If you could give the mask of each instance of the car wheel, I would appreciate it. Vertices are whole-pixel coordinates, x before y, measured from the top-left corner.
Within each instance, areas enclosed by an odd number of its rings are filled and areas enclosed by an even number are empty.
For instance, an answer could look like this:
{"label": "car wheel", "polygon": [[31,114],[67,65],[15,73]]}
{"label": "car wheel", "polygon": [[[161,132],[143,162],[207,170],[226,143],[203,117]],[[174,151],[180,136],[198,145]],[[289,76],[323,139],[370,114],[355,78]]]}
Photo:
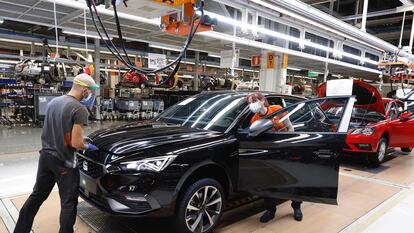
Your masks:
{"label": "car wheel", "polygon": [[408,153],[412,151],[412,148],[401,148],[402,153],[403,152],[407,152]]}
{"label": "car wheel", "polygon": [[187,188],[181,197],[177,207],[176,222],[179,232],[196,233],[207,233],[212,232],[217,225],[221,217],[224,204],[224,194],[223,189],[219,182],[213,179],[205,178],[196,182]]}
{"label": "car wheel", "polygon": [[387,139],[383,138],[381,138],[379,142],[377,152],[372,155],[369,156],[369,159],[372,165],[377,166],[379,166],[384,160],[387,152],[388,146],[388,144]]}

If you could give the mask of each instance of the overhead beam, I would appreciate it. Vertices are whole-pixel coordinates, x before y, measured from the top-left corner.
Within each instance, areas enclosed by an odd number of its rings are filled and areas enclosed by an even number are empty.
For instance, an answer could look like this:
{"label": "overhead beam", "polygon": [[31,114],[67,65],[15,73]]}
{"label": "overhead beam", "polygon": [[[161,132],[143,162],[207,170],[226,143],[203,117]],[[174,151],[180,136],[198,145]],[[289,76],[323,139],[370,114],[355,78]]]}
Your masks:
{"label": "overhead beam", "polygon": [[[84,14],[84,10],[75,10],[75,11],[69,14],[58,20],[58,25],[61,25],[77,18],[83,15]],[[51,23],[53,23],[52,21]]]}
{"label": "overhead beam", "polygon": [[16,18],[20,18],[24,16],[30,11],[38,6],[42,1],[43,0],[38,0],[36,3],[26,10],[19,16]]}
{"label": "overhead beam", "polygon": [[[400,7],[396,8],[384,10],[367,13],[367,18],[376,17],[381,16],[394,14],[399,13],[401,13],[408,10],[408,7]],[[354,14],[356,15],[345,16],[340,18],[341,20],[346,21],[358,19],[360,19],[364,16],[361,14]]]}

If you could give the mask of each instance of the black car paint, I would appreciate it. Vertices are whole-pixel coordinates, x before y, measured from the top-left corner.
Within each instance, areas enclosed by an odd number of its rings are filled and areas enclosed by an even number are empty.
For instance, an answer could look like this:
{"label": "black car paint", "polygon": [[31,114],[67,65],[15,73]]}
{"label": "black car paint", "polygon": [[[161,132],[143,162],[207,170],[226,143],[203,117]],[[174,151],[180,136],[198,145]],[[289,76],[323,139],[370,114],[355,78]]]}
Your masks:
{"label": "black car paint", "polygon": [[[122,200],[128,195],[147,195],[152,200],[152,210],[136,212],[126,211],[113,211],[108,206],[102,205],[81,189],[81,196],[86,200],[104,211],[114,214],[140,217],[149,215],[154,216],[169,216],[175,213],[175,203],[179,197],[182,188],[199,170],[208,171],[217,176],[226,185],[225,189],[229,194],[239,191],[244,180],[239,181],[239,157],[241,161],[240,171],[244,172],[242,168],[260,162],[263,170],[264,154],[270,154],[289,166],[301,163],[310,163],[313,161],[305,161],[313,156],[304,156],[320,145],[326,143],[327,139],[339,142],[332,144],[332,150],[325,153],[336,154],[334,147],[341,148],[340,139],[332,140],[332,135],[323,134],[314,140],[309,140],[308,147],[299,148],[295,151],[297,158],[286,157],[284,151],[294,149],[294,143],[281,143],[274,148],[274,144],[262,145],[265,153],[249,157],[250,146],[267,135],[260,137],[251,141],[242,139],[245,135],[237,129],[248,113],[247,107],[235,123],[224,133],[166,124],[152,121],[130,124],[125,126],[97,131],[89,136],[93,143],[102,149],[98,152],[88,153],[82,156],[92,161],[106,166],[111,165],[108,169],[123,161],[138,160],[173,153],[178,155],[171,165],[161,172],[145,172],[127,173],[121,172],[116,169],[111,174],[107,174],[94,180],[98,187],[98,196],[105,197],[112,197]],[[286,196],[287,199],[300,198],[307,200],[335,204],[327,199],[337,199],[330,191],[325,194],[319,194],[322,198],[306,198],[306,194],[314,192],[306,185],[297,183],[298,176],[308,175],[299,169],[297,174],[289,174],[284,167],[279,166],[269,170],[269,176],[280,176],[280,188],[293,190],[296,195]],[[268,191],[277,192],[274,187],[268,185],[261,189],[251,186],[251,182],[240,189],[265,196]],[[334,157],[324,159],[314,166],[313,171],[317,171],[323,166],[335,166],[334,169],[338,169],[337,164],[333,163]],[[132,192],[127,189],[121,189],[135,184],[137,188]],[[338,176],[322,177],[331,180],[337,180]],[[301,102],[302,98],[287,96]],[[281,135],[281,137],[298,137],[294,135]],[[81,174],[85,178],[85,172],[81,170]],[[272,96],[279,99],[285,96]],[[215,173],[223,171],[224,175]],[[118,149],[125,145],[126,149]],[[326,187],[328,191],[332,187]],[[271,150],[265,149],[270,146]],[[325,152],[321,151],[322,157]],[[129,146],[135,143],[134,147]],[[256,150],[261,148],[256,146]]]}
{"label": "black car paint", "polygon": [[[180,190],[186,179],[198,169],[205,166],[218,167],[226,171],[229,184],[228,190],[237,185],[238,161],[237,162],[238,146],[237,140],[230,134],[223,134],[216,132],[199,130],[186,127],[171,126],[154,122],[148,122],[145,124],[130,124],[124,127],[118,127],[112,130],[104,130],[96,132],[90,137],[95,145],[103,150],[99,152],[86,153],[86,157],[95,162],[98,162],[104,165],[120,163],[131,159],[138,160],[170,153],[177,155],[173,163],[160,173],[145,173],[121,174],[117,173],[113,174],[108,174],[103,177],[97,179],[100,189],[104,195],[114,194],[120,197],[124,195],[130,195],[126,190],[118,191],[116,188],[133,184],[140,184],[137,189],[154,196],[163,210],[158,215],[168,215],[172,213],[175,201],[177,198]],[[134,148],[139,152],[128,150],[121,153],[114,153],[114,143],[118,146],[130,143],[137,143],[141,141],[144,136],[149,145]],[[100,208],[112,213],[110,209],[100,206]],[[107,184],[117,184],[116,187],[112,187]],[[114,132],[119,133],[114,136]],[[116,159],[111,159],[114,155]],[[100,156],[96,154],[104,154]]]}

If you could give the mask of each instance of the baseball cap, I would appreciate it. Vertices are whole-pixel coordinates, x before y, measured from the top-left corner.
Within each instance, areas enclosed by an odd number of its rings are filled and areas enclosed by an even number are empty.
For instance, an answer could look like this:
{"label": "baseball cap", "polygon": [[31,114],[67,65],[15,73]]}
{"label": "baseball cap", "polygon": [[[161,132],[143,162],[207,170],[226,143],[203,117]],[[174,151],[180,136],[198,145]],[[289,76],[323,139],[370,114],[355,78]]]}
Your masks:
{"label": "baseball cap", "polygon": [[73,83],[84,87],[95,89],[99,88],[99,85],[97,85],[93,78],[87,74],[83,73],[78,75],[74,78]]}

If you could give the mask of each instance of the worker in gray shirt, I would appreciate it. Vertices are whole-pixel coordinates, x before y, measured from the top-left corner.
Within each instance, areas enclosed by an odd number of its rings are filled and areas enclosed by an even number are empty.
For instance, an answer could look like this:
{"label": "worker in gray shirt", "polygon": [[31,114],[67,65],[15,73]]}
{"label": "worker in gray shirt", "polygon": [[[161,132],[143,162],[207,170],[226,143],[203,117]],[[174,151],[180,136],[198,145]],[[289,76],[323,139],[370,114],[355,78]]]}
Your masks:
{"label": "worker in gray shirt", "polygon": [[79,190],[79,171],[76,165],[76,161],[75,154],[76,150],[85,150],[89,151],[98,150],[98,148],[92,144],[85,143],[83,139],[83,127],[87,124],[88,116],[88,112],[82,102],[89,102],[93,101],[93,90],[99,87],[89,75],[85,74],[80,74],[74,78],[73,84],[72,88],[68,94],[54,99],[48,104],[46,112],[45,120],[41,135],[42,147],[40,154],[36,182],[32,193],[22,208],[14,232],[17,233],[30,233],[34,218],[43,202],[46,200],[56,183],[58,185],[61,202],[60,225],[59,233],[73,233],[73,228],[76,218]]}

